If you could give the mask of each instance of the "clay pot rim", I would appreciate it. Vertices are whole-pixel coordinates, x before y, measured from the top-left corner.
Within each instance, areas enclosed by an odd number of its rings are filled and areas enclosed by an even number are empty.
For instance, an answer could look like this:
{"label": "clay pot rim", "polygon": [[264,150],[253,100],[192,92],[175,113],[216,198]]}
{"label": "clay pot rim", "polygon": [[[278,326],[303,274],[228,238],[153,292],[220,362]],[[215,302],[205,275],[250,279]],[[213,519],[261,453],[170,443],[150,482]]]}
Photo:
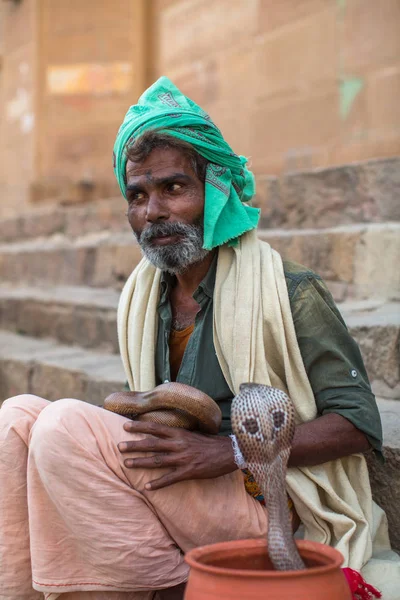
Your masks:
{"label": "clay pot rim", "polygon": [[291,576],[302,577],[306,577],[311,574],[323,574],[332,571],[341,566],[344,561],[342,554],[334,548],[320,543],[307,540],[296,540],[296,545],[299,549],[301,555],[303,550],[314,552],[321,554],[322,548],[324,555],[329,557],[333,561],[328,564],[312,567],[302,570],[289,570],[285,571],[240,569],[221,567],[215,566],[198,561],[198,557],[204,554],[205,551],[232,549],[236,547],[251,548],[266,546],[266,541],[263,539],[246,539],[218,543],[198,547],[191,550],[185,555],[185,560],[190,567],[211,574],[235,577],[237,576],[242,577],[248,576],[262,578],[279,578]]}

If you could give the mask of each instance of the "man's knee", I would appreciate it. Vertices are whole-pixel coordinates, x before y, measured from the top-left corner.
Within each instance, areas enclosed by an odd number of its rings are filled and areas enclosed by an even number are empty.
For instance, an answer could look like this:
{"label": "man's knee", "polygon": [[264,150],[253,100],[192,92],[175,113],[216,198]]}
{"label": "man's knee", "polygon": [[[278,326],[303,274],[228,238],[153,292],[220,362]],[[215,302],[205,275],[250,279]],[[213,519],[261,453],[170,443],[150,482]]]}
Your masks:
{"label": "man's knee", "polygon": [[31,394],[21,394],[9,398],[5,400],[1,405],[1,410],[8,410],[13,408],[22,409],[29,407],[38,403],[42,403],[43,399],[35,395]]}
{"label": "man's knee", "polygon": [[0,423],[12,424],[14,421],[31,416],[35,420],[38,415],[47,403],[47,401],[37,396],[30,394],[21,394],[7,399],[0,405]]}
{"label": "man's knee", "polygon": [[49,437],[47,436],[57,435],[63,426],[73,425],[76,424],[79,413],[80,406],[84,402],[70,398],[66,398],[49,403],[41,413],[36,421],[35,426],[32,432],[32,439],[44,436]]}
{"label": "man's knee", "polygon": [[[57,458],[57,453],[56,449],[60,447],[61,439],[63,444],[69,440],[75,440],[82,428],[82,422],[86,422],[87,404],[81,401],[70,398],[55,401],[47,405],[38,417],[32,430],[29,447],[31,455],[35,455],[37,460],[46,459],[51,456]],[[64,460],[66,457],[60,457]]]}

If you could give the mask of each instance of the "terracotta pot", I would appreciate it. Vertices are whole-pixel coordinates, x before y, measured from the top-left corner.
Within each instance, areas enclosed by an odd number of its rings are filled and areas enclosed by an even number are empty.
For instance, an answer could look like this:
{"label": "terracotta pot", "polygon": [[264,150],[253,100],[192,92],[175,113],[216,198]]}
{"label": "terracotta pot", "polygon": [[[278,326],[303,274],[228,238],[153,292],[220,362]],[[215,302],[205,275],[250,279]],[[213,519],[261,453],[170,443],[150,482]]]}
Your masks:
{"label": "terracotta pot", "polygon": [[341,569],[343,558],[340,552],[328,546],[308,541],[296,541],[297,546],[307,568],[300,571],[278,571],[274,570],[268,556],[266,541],[253,539],[225,542],[196,548],[187,553],[185,559],[191,568],[184,598],[186,600],[351,600],[352,595]]}

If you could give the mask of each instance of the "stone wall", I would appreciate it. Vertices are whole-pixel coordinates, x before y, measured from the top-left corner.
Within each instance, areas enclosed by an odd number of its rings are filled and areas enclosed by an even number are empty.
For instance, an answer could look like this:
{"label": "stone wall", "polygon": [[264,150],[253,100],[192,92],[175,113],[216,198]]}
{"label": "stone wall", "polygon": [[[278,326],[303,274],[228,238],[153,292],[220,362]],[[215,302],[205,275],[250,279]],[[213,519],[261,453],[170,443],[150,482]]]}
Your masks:
{"label": "stone wall", "polygon": [[251,156],[254,170],[259,174],[274,174],[280,171],[341,164],[363,159],[400,154],[400,112],[398,108],[400,93],[400,5],[398,1],[368,2],[361,0],[215,0],[154,0],[155,49],[153,77],[166,73],[186,93],[207,109],[236,151]]}
{"label": "stone wall", "polygon": [[32,199],[36,201],[57,197],[62,200],[77,201],[109,196],[117,190],[112,169],[112,147],[117,131],[129,105],[141,92],[144,86],[141,41],[143,33],[142,13],[143,1],[119,0],[100,2],[93,0],[72,0],[64,1],[42,0],[40,10],[40,82],[38,86],[38,165]]}
{"label": "stone wall", "polygon": [[253,170],[259,177],[400,154],[400,113],[397,107],[400,95],[400,6],[398,0],[379,2],[360,0],[165,0],[85,0],[1,0],[0,9],[0,91],[0,217],[27,210],[35,210],[44,202],[66,203],[88,201],[116,193],[110,158],[116,131],[126,111],[144,89],[161,74],[169,75],[182,90],[207,109],[237,152],[250,156]]}
{"label": "stone wall", "polygon": [[34,178],[35,111],[35,99],[37,59],[35,33],[35,0],[28,0],[20,3],[0,2],[0,167],[0,214],[23,210],[28,203],[30,186]]}
{"label": "stone wall", "polygon": [[61,203],[80,202],[116,194],[117,188],[112,169],[112,145],[119,126],[127,109],[145,87],[144,73],[145,59],[142,45],[145,33],[145,0],[118,0],[105,2],[72,0],[21,0],[17,1],[1,1],[1,21],[3,25],[1,74],[3,93],[0,97],[0,170],[0,217],[18,212],[25,206],[35,209],[46,200]]}

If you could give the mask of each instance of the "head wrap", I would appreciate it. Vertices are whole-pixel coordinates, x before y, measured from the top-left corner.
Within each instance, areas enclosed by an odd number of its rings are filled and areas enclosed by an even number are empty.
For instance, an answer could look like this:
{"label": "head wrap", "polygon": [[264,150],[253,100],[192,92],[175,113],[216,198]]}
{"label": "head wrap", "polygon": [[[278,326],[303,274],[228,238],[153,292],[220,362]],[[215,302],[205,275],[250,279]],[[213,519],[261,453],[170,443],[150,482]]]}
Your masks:
{"label": "head wrap", "polygon": [[122,193],[126,199],[126,179],[125,174],[127,159],[125,149],[148,129],[154,129],[190,143],[208,162],[205,180],[204,230],[203,248],[210,249],[228,242],[233,246],[239,236],[257,226],[260,210],[246,205],[255,193],[254,175],[246,167],[247,159],[234,153],[206,112],[193,101],[187,97],[166,77],[161,77],[140,96],[137,104],[130,107],[118,132],[114,147],[114,171]]}

